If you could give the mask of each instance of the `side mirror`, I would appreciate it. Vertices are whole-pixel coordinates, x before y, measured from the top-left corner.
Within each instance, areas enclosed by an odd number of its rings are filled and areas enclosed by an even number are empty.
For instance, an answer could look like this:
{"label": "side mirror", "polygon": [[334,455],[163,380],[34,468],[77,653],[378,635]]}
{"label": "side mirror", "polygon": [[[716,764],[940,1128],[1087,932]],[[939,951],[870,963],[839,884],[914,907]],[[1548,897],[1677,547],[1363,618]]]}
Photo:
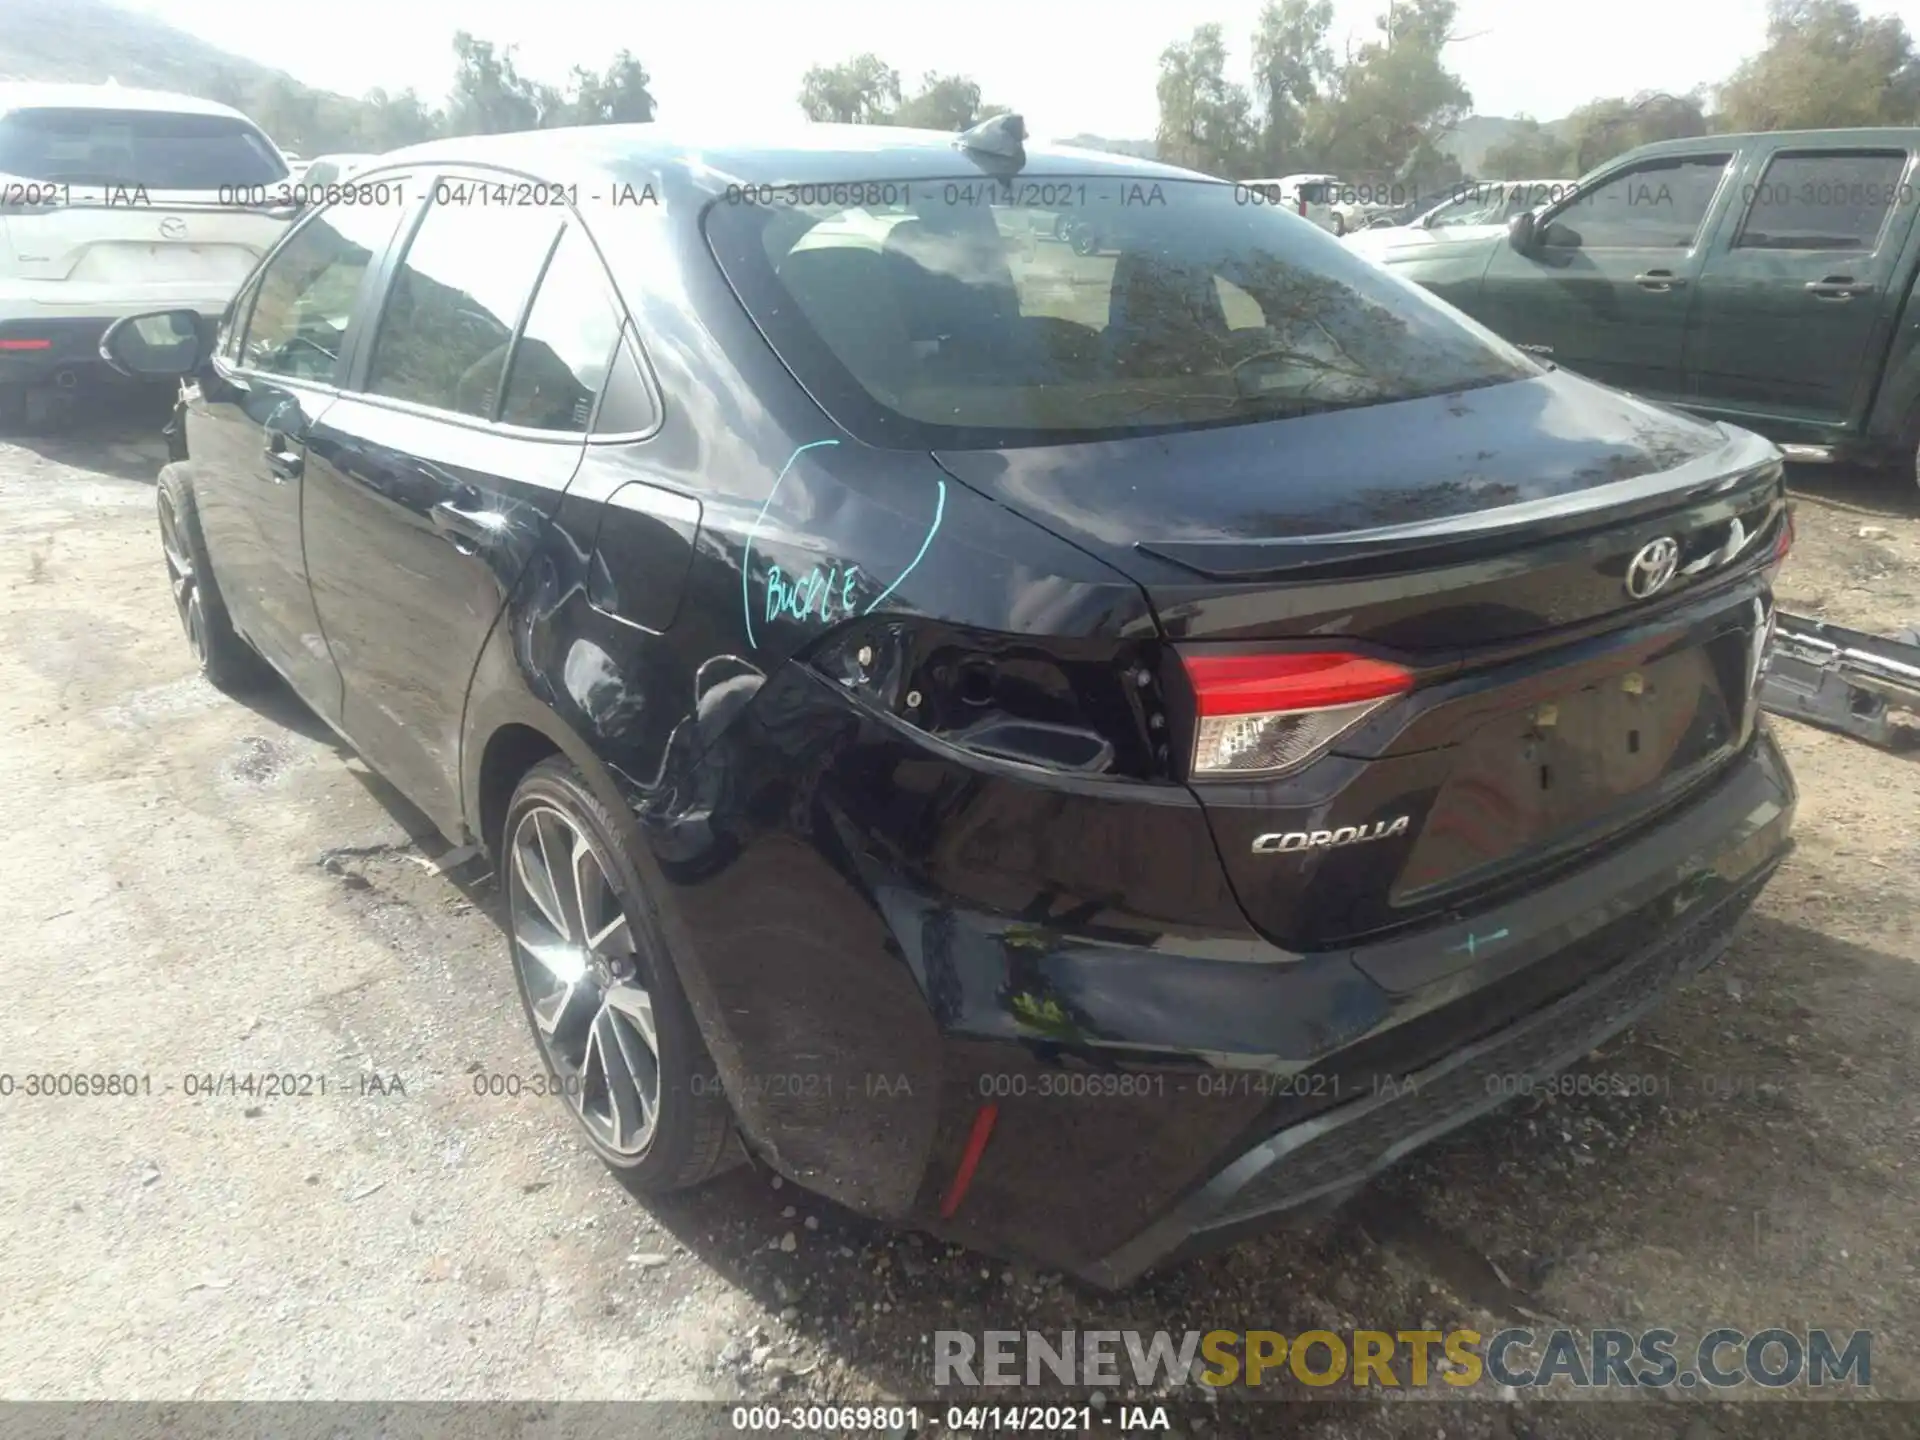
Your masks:
{"label": "side mirror", "polygon": [[200,370],[209,354],[208,335],[198,313],[192,310],[172,310],[125,317],[111,324],[102,336],[98,353],[117,373],[138,379],[184,378]]}
{"label": "side mirror", "polygon": [[1536,216],[1530,211],[1524,211],[1510,218],[1508,225],[1508,240],[1512,249],[1523,255],[1529,254],[1536,244]]}

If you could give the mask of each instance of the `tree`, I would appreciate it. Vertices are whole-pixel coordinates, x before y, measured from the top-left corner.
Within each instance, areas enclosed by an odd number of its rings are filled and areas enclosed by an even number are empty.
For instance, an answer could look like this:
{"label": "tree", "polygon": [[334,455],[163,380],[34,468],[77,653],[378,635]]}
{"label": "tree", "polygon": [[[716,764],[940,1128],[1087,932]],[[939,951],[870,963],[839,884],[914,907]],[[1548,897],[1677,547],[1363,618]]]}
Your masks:
{"label": "tree", "polygon": [[1172,44],[1161,54],[1157,94],[1160,116],[1156,143],[1159,156],[1169,163],[1227,178],[1245,178],[1257,150],[1257,135],[1252,116],[1252,99],[1244,88],[1225,79],[1225,44],[1219,24],[1198,26],[1189,42]]}
{"label": "tree", "polygon": [[524,77],[516,69],[513,46],[499,52],[491,42],[483,41],[464,31],[456,31],[453,41],[458,66],[448,108],[449,132],[459,135],[510,133],[540,128],[544,119],[560,109],[564,102],[556,88]]}
{"label": "tree", "polygon": [[1261,169],[1268,174],[1300,173],[1313,163],[1300,154],[1309,112],[1317,105],[1335,70],[1327,39],[1333,15],[1331,0],[1269,0],[1260,15],[1254,42],[1254,95],[1260,123]]}
{"label": "tree", "polygon": [[1583,174],[1615,156],[1640,145],[1668,139],[1687,138],[1706,134],[1708,128],[1701,99],[1697,96],[1677,96],[1661,92],[1643,92],[1629,99],[1603,98],[1578,107],[1564,122],[1577,172]]}
{"label": "tree", "polygon": [[1443,56],[1456,14],[1455,0],[1413,0],[1407,4],[1394,3],[1376,22],[1380,38],[1366,42],[1338,69],[1328,94],[1309,116],[1305,143],[1328,168],[1349,175],[1373,175],[1438,187],[1461,177],[1458,164],[1442,148],[1442,142],[1469,113],[1472,96],[1457,76],[1446,68]]}
{"label": "tree", "polygon": [[978,83],[965,76],[926,72],[919,92],[907,98],[887,119],[886,123],[899,126],[957,132],[967,129],[992,115],[1006,113],[1006,106],[982,105],[981,89]]}
{"label": "tree", "polygon": [[1714,129],[1724,132],[1910,124],[1920,122],[1920,68],[1906,24],[1894,14],[1866,19],[1850,0],[1770,0],[1767,47],[1741,64],[1720,91]]}
{"label": "tree", "polygon": [[352,149],[378,153],[435,138],[445,132],[446,121],[441,112],[427,104],[410,88],[395,96],[377,88],[368,92],[362,101]]}
{"label": "tree", "polygon": [[1576,165],[1572,146],[1534,119],[1522,115],[1516,122],[1514,131],[1504,140],[1488,148],[1479,167],[1482,172],[1495,179],[1526,179],[1562,177]]}
{"label": "tree", "polygon": [[800,106],[809,120],[877,124],[885,124],[901,105],[900,75],[870,52],[835,66],[816,66],[805,72],[800,97]]}
{"label": "tree", "polygon": [[623,48],[603,73],[597,75],[581,66],[574,66],[568,99],[561,108],[563,123],[578,125],[649,122],[655,118],[656,103],[649,90],[650,76],[630,51]]}

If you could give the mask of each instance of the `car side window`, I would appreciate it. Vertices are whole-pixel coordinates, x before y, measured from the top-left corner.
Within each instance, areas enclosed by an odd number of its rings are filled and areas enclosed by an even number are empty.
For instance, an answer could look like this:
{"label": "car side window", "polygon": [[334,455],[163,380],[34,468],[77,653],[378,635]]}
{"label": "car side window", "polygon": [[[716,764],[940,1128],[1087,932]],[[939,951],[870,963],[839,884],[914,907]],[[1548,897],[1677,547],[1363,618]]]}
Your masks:
{"label": "car side window", "polygon": [[404,208],[397,202],[385,205],[336,204],[319,213],[301,227],[271,259],[255,281],[253,301],[238,362],[242,367],[270,374],[325,383],[332,383],[363,277],[394,236]]}
{"label": "car side window", "polygon": [[369,393],[482,419],[493,419],[512,338],[561,223],[552,209],[484,206],[437,201],[427,211],[395,273],[376,335],[365,388]]}
{"label": "car side window", "polygon": [[1868,251],[1875,249],[1887,217],[1896,204],[1911,199],[1911,186],[1901,184],[1909,160],[1906,151],[1776,155],[1752,192],[1749,208],[1733,247],[1748,249]]}
{"label": "car side window", "polygon": [[605,384],[622,324],[599,258],[577,221],[566,226],[539,285],[522,334],[512,353],[499,419],[501,423],[584,435],[589,428],[596,398]]}
{"label": "car side window", "polygon": [[1543,235],[1543,243],[1553,248],[1658,248],[1687,249],[1693,244],[1732,157],[1722,154],[1647,161],[1617,174],[1581,194],[1554,214]]}

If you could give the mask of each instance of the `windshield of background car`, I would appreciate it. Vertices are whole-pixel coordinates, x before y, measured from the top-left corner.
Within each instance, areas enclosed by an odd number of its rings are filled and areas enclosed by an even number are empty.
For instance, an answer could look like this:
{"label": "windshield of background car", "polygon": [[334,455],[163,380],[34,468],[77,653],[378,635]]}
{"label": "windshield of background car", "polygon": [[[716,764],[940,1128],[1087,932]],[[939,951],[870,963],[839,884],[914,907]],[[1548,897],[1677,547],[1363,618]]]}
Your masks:
{"label": "windshield of background car", "polygon": [[228,186],[261,185],[287,178],[287,165],[265,135],[246,122],[233,117],[148,110],[50,107],[15,110],[0,116],[0,172],[23,179],[65,184],[143,187],[152,190],[216,190]]}
{"label": "windshield of background car", "polygon": [[1105,177],[736,188],[709,208],[706,233],[721,267],[775,350],[828,413],[868,443],[933,448],[986,448],[1088,440],[1132,433],[1282,418],[1411,399],[1531,377],[1540,369],[1507,342],[1243,185]]}

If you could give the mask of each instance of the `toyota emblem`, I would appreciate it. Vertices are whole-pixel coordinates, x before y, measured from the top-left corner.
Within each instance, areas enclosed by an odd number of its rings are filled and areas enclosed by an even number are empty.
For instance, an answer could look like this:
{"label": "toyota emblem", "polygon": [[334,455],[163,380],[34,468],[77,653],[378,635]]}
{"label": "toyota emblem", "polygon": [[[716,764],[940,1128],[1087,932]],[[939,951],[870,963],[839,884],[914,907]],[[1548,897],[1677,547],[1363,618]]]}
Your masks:
{"label": "toyota emblem", "polygon": [[184,238],[188,232],[184,221],[176,216],[169,216],[162,219],[159,225],[159,232],[162,237],[172,240],[178,240]]}
{"label": "toyota emblem", "polygon": [[1676,572],[1680,556],[1680,546],[1674,538],[1663,536],[1648,543],[1635,554],[1627,569],[1624,584],[1628,595],[1635,599],[1647,599],[1664,588]]}

